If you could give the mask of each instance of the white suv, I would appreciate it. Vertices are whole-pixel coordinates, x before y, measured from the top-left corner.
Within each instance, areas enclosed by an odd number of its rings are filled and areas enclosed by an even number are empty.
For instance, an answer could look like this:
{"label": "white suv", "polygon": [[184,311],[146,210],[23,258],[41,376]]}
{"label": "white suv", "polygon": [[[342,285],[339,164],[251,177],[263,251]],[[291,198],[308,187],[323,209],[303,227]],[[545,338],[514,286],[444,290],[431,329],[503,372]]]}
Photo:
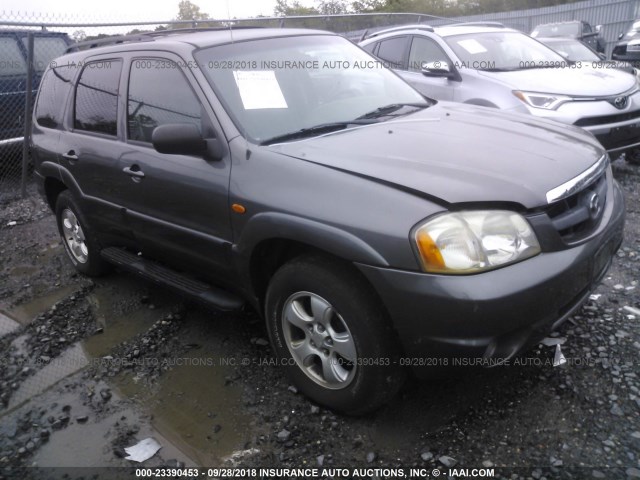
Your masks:
{"label": "white suv", "polygon": [[425,25],[411,25],[393,28],[374,33],[360,43],[361,47],[378,57],[427,97],[497,108],[514,112],[526,113],[581,127],[594,134],[613,157],[627,151],[626,159],[633,163],[640,163],[640,89],[635,75],[610,68],[599,62],[570,62],[543,44],[520,32],[495,23],[466,23],[435,28]]}

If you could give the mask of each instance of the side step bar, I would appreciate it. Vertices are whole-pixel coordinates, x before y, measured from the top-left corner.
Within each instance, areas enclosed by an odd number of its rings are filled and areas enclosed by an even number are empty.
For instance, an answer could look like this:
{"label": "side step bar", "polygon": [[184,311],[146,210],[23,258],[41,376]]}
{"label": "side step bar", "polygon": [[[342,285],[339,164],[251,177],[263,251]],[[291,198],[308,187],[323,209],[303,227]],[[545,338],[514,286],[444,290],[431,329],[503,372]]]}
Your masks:
{"label": "side step bar", "polygon": [[120,248],[114,247],[109,247],[101,250],[101,256],[110,263],[118,267],[136,274],[159,285],[165,286],[224,311],[232,311],[240,309],[244,302],[240,297],[211,285],[199,281],[161,265],[151,260],[146,259]]}

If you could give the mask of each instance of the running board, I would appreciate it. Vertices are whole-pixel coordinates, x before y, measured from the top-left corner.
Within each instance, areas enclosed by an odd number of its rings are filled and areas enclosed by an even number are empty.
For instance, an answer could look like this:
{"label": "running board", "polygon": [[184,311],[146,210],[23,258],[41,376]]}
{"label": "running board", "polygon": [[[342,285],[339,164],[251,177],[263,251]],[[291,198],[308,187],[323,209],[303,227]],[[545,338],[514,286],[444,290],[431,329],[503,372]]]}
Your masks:
{"label": "running board", "polygon": [[101,256],[110,263],[118,267],[136,274],[156,284],[168,287],[180,293],[187,295],[224,311],[231,311],[240,309],[244,302],[241,298],[231,293],[197,280],[154,262],[117,247],[111,247],[101,250]]}

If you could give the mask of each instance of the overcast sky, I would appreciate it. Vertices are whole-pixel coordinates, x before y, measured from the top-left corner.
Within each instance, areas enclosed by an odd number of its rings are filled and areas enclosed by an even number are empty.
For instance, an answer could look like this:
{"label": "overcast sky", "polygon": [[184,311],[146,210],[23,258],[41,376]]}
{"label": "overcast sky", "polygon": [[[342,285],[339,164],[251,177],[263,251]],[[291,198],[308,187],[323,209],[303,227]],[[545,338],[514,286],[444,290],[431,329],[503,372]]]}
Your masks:
{"label": "overcast sky", "polygon": [[[177,15],[179,0],[52,0],[2,0],[0,8],[0,18],[6,19],[12,11],[14,18],[19,11],[21,17],[25,17],[49,15],[56,19],[73,17],[83,20],[118,20],[123,21],[127,19],[138,20],[162,20],[173,19]],[[239,18],[261,15],[272,16],[276,0],[191,0],[204,12],[215,18],[227,19],[228,15]],[[312,0],[304,0],[302,4],[313,4]]]}

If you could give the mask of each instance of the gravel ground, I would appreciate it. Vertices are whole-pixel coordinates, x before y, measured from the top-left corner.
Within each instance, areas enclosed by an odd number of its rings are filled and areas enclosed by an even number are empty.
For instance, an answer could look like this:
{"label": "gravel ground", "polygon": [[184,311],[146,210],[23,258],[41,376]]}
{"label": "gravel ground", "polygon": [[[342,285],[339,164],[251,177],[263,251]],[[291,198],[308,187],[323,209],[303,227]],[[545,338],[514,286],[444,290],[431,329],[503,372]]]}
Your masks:
{"label": "gravel ground", "polygon": [[492,468],[505,478],[640,478],[640,330],[634,309],[640,309],[640,168],[616,161],[613,170],[625,193],[628,208],[625,241],[608,273],[587,305],[551,336],[561,344],[567,364],[553,367],[555,346],[540,345],[518,359],[518,365],[470,371],[434,382],[409,382],[392,404],[365,418],[348,418],[318,407],[296,392],[273,364],[263,324],[253,312],[232,315],[206,310],[121,272],[93,280],[75,274],[60,245],[52,214],[35,194],[25,200],[0,203],[0,345],[0,478],[45,478],[49,475],[80,476],[79,471],[37,471],[33,467],[132,466],[123,449],[152,435],[163,448],[143,466],[332,467],[381,467],[460,468]]}

